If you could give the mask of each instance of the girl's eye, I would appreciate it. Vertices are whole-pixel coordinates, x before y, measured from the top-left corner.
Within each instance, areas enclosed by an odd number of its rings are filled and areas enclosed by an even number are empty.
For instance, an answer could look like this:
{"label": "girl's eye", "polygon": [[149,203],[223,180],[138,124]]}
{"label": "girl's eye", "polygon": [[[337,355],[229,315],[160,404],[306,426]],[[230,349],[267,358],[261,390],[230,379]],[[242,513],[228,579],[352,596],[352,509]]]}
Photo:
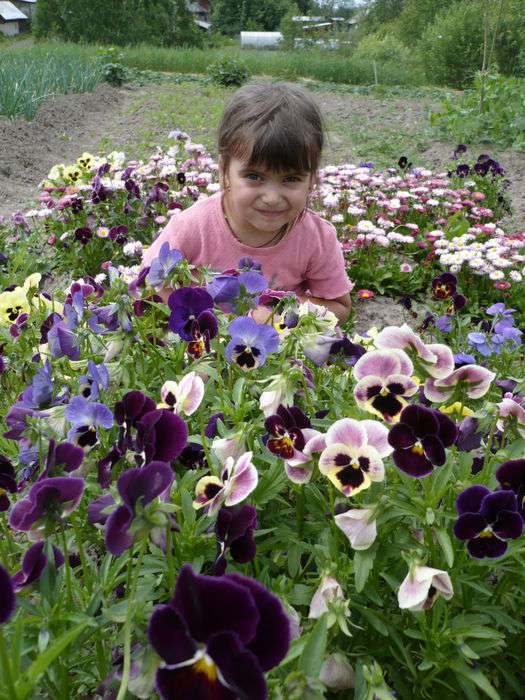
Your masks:
{"label": "girl's eye", "polygon": [[300,182],[301,180],[299,177],[295,176],[289,176],[284,180],[291,182]]}
{"label": "girl's eye", "polygon": [[254,173],[248,173],[246,176],[246,178],[252,181],[257,181],[260,177],[258,174]]}

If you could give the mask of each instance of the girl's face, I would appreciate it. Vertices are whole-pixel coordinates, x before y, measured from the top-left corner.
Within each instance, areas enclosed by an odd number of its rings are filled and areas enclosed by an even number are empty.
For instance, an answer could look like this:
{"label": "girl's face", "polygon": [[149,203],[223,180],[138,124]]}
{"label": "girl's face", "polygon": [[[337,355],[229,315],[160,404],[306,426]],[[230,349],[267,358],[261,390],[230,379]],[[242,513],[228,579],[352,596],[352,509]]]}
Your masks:
{"label": "girl's face", "polygon": [[305,207],[309,191],[313,185],[314,176],[310,173],[289,172],[283,173],[268,170],[260,166],[253,168],[235,158],[231,158],[228,171],[222,174],[227,191],[228,207],[234,220],[245,234],[261,234],[274,232],[295,219]]}

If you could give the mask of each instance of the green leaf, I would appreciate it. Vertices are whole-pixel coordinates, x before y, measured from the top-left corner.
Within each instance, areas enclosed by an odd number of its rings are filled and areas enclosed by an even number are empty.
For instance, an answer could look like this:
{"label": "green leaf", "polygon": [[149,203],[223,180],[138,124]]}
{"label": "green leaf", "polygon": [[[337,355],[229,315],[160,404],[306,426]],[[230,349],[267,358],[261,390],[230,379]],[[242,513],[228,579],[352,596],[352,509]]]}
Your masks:
{"label": "green leaf", "polygon": [[454,562],[454,553],[452,543],[447,531],[443,529],[436,529],[435,532],[436,537],[441,547],[447,563],[448,567],[452,567]]}
{"label": "green leaf", "polygon": [[39,678],[62,652],[89,626],[93,624],[90,619],[77,625],[59,637],[55,642],[36,658],[16,684],[17,697],[21,700],[24,700],[34,688]]}
{"label": "green leaf", "polygon": [[196,518],[196,514],[193,505],[193,501],[191,496],[189,492],[184,489],[181,493],[181,505],[184,518],[184,523],[193,526],[195,522]]}
{"label": "green leaf", "polygon": [[365,585],[367,579],[373,567],[375,556],[375,549],[369,549],[362,551],[356,551],[354,557],[354,564],[355,586],[358,593],[362,591]]}
{"label": "green leaf", "polygon": [[462,660],[459,660],[452,662],[451,667],[454,672],[468,679],[489,697],[493,700],[501,700],[499,693],[495,689],[481,670],[472,668]]}
{"label": "green leaf", "polygon": [[318,620],[310,633],[308,640],[300,657],[298,664],[298,669],[303,672],[309,677],[314,678],[318,678],[324,658],[327,642],[327,615],[323,614]]}

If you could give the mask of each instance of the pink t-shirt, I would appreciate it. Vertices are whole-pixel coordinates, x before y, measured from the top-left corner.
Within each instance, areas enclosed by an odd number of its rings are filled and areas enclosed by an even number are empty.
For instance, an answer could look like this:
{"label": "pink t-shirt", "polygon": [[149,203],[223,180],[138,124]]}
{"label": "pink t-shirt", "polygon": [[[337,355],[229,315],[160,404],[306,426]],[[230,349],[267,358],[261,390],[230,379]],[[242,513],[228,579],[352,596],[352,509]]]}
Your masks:
{"label": "pink t-shirt", "polygon": [[151,246],[145,251],[142,264],[147,267],[157,255],[163,243],[168,241],[172,249],[178,249],[188,261],[197,266],[207,266],[218,272],[237,267],[241,257],[248,256],[262,265],[262,271],[270,288],[291,291],[301,294],[308,290],[313,296],[328,299],[334,299],[342,296],[352,289],[352,283],[347,276],[342,249],[333,226],[310,209],[276,245],[267,247],[253,247],[240,242],[234,237],[224,217],[222,205],[222,191],[197,202],[187,209],[173,215],[170,221]]}

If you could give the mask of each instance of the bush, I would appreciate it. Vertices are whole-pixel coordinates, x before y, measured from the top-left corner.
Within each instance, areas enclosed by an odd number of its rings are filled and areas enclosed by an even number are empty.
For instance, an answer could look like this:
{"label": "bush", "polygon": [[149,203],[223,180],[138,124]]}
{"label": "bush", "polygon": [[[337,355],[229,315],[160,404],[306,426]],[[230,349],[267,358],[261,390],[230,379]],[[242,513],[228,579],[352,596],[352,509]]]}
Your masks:
{"label": "bush", "polygon": [[525,14],[522,0],[511,0],[506,7],[505,12],[501,20],[494,49],[495,56],[500,72],[509,76],[525,76]]}
{"label": "bush", "polygon": [[366,60],[380,62],[385,62],[392,61],[406,63],[412,62],[413,53],[410,49],[398,41],[393,36],[389,35],[382,38],[376,34],[370,34],[363,38],[357,47],[354,53],[355,60]]}
{"label": "bush", "polygon": [[239,86],[245,83],[249,76],[249,71],[244,63],[233,58],[226,57],[216,61],[208,66],[208,73],[215,83],[225,86]]}

